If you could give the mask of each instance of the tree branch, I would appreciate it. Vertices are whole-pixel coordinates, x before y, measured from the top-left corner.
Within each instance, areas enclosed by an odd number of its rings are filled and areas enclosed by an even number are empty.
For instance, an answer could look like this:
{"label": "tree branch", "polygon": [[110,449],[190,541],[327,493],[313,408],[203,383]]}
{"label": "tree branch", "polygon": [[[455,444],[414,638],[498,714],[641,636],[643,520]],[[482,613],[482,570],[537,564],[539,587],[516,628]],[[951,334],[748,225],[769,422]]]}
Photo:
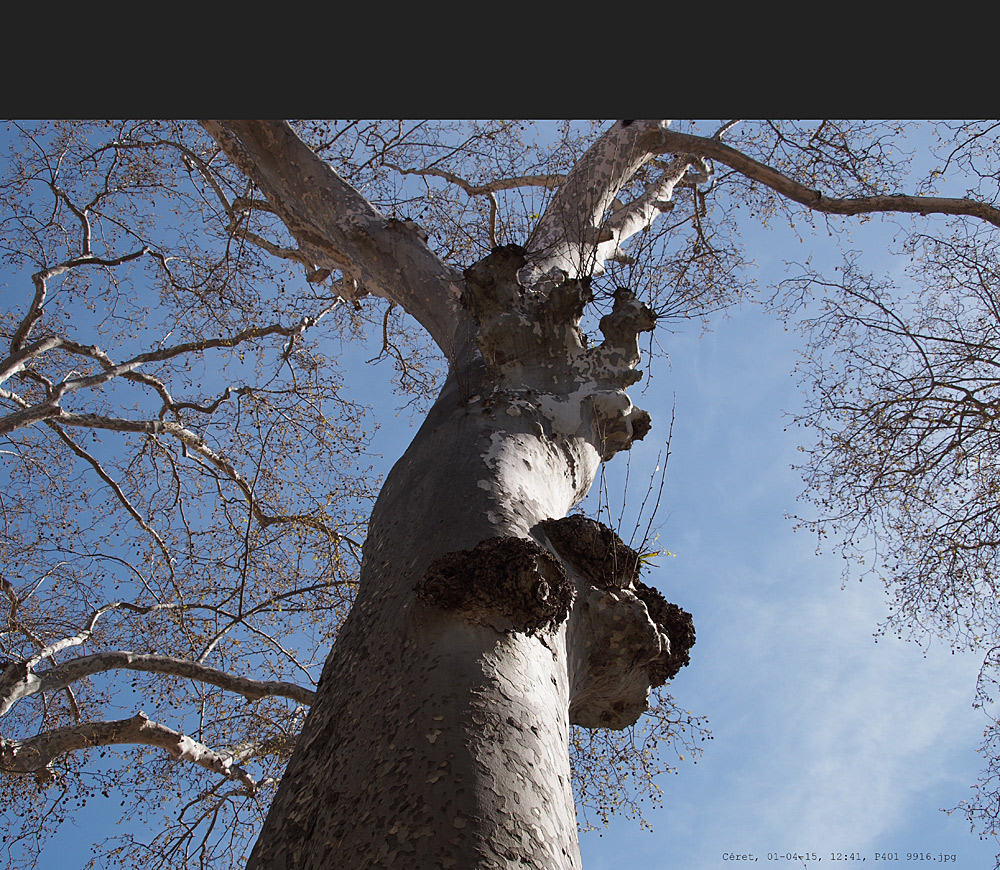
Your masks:
{"label": "tree branch", "polygon": [[405,175],[429,176],[441,178],[460,187],[470,196],[488,194],[504,190],[514,190],[523,187],[542,187],[546,189],[558,188],[566,178],[565,174],[557,173],[517,176],[497,179],[478,185],[472,183],[454,173],[433,167],[420,169],[404,168],[389,162],[382,162],[385,166]]}
{"label": "tree branch", "polygon": [[120,486],[107,472],[96,458],[72,439],[61,426],[51,420],[45,420],[47,424],[69,448],[73,453],[85,460],[112,491],[120,503],[144,531],[152,537],[163,556],[172,581],[176,585],[174,577],[174,560],[162,536],[147,522],[133,505],[122,490]]}
{"label": "tree branch", "polygon": [[264,527],[287,523],[297,524],[313,528],[336,540],[341,540],[356,548],[361,546],[350,538],[335,531],[317,517],[308,514],[276,515],[265,512],[250,483],[242,476],[233,463],[210,448],[203,438],[193,431],[177,423],[164,420],[132,420],[124,418],[113,418],[100,415],[71,413],[57,407],[51,416],[64,425],[106,429],[113,431],[145,433],[151,435],[166,434],[178,439],[195,454],[220,471],[237,486],[260,525]]}
{"label": "tree branch", "polygon": [[14,375],[24,370],[31,361],[47,352],[62,345],[62,339],[55,336],[49,336],[27,345],[22,344],[20,348],[8,356],[0,365],[0,385]]}
{"label": "tree branch", "polygon": [[[140,366],[154,362],[164,362],[187,354],[201,353],[207,350],[232,348],[251,340],[277,335],[294,339],[318,323],[328,311],[323,311],[319,315],[302,317],[297,325],[291,326],[272,324],[265,327],[250,327],[232,335],[215,337],[192,342],[187,342],[139,354],[122,363],[115,364],[107,354],[96,346],[87,346],[67,340],[60,341],[60,346],[69,352],[93,358],[99,362],[104,371],[94,375],[69,378],[58,384],[54,390],[53,400],[58,401],[65,393],[85,388],[99,387],[116,377],[121,377],[154,387],[163,397],[166,393],[163,384],[156,378],[136,371]],[[173,403],[166,395],[167,404]]]}
{"label": "tree branch", "polygon": [[596,141],[570,171],[534,231],[527,245],[528,263],[518,276],[523,285],[529,286],[545,278],[559,282],[565,277],[576,278],[602,273],[605,260],[620,255],[620,245],[632,234],[650,223],[661,212],[666,211],[675,186],[683,180],[693,159],[682,156],[671,162],[662,176],[651,184],[635,202],[615,210],[608,221],[604,217],[612,210],[617,196],[644,163],[663,151],[662,136],[669,121],[617,122]]}
{"label": "tree branch", "polygon": [[[343,541],[357,550],[361,547],[356,541],[335,531],[321,519],[309,514],[284,515],[267,513],[254,493],[251,485],[240,473],[232,462],[210,448],[203,438],[192,430],[178,423],[161,419],[151,420],[136,420],[93,414],[83,414],[66,411],[51,399],[8,415],[0,421],[0,434],[34,423],[43,421],[54,426],[58,424],[66,426],[104,429],[110,431],[141,433],[153,436],[166,434],[176,438],[195,454],[200,457],[234,483],[242,494],[258,523],[263,527],[288,523],[311,527],[333,539]],[[6,391],[0,391],[0,396],[24,404],[24,400]],[[156,537],[156,533],[141,520],[133,510],[131,514],[138,519],[145,529]],[[74,450],[93,465],[92,457]],[[101,474],[106,483],[113,484],[110,478]]]}
{"label": "tree branch", "polygon": [[28,338],[34,325],[41,316],[47,293],[47,284],[48,280],[80,266],[89,265],[98,265],[114,267],[139,258],[149,252],[148,247],[114,258],[96,257],[88,253],[67,260],[57,265],[42,270],[33,274],[32,279],[35,286],[35,293],[26,313],[11,338],[11,352],[15,354],[20,351]]}
{"label": "tree branch", "polygon": [[[563,273],[570,278],[601,273],[605,260],[620,256],[620,244],[637,230],[649,225],[656,216],[656,204],[663,212],[675,186],[683,181],[687,168],[701,158],[700,173],[705,177],[709,170],[703,159],[710,158],[724,164],[797,203],[822,213],[848,215],[890,213],[940,214],[976,217],[1000,228],[1000,209],[968,198],[887,195],[841,198],[826,196],[723,143],[720,138],[730,125],[724,125],[713,137],[708,138],[671,131],[666,120],[618,122],[602,135],[570,171],[528,242],[529,263],[520,275],[522,283],[529,286],[547,276],[558,283]],[[667,153],[675,154],[659,182],[654,182],[635,202],[605,218],[620,190],[651,157]]]}
{"label": "tree branch", "polygon": [[785,197],[813,210],[829,214],[852,215],[892,212],[898,213],[939,214],[976,217],[1000,228],[1000,210],[985,203],[965,198],[957,198],[899,195],[880,195],[844,198],[831,197],[797,182],[771,167],[761,163],[714,138],[710,139],[663,129],[662,134],[662,151],[692,153],[715,160],[768,187]]}
{"label": "tree branch", "polygon": [[692,164],[691,155],[684,155],[673,160],[664,167],[661,175],[650,183],[639,197],[613,212],[610,218],[605,222],[598,246],[597,261],[625,258],[621,245],[634,234],[651,226],[655,218],[673,208],[672,198],[675,187],[684,182],[690,183],[708,181],[709,169],[702,161],[697,174],[693,178],[688,174]]}
{"label": "tree branch", "polygon": [[132,744],[153,746],[165,749],[174,760],[192,762],[214,773],[242,783],[252,795],[259,785],[229,754],[219,753],[181,733],[151,720],[141,711],[131,718],[107,722],[94,722],[56,729],[22,740],[8,740],[0,737],[0,772],[10,774],[34,774],[40,782],[51,780],[54,776],[49,765],[59,756],[97,746]]}
{"label": "tree branch", "polygon": [[128,651],[106,651],[72,659],[40,673],[32,672],[27,663],[13,663],[0,676],[0,717],[4,716],[21,699],[42,692],[56,691],[95,674],[121,669],[159,674],[198,681],[240,694],[249,701],[267,697],[287,697],[307,706],[312,704],[315,694],[312,690],[288,682],[255,680],[235,675],[188,660],[165,655],[141,654]]}
{"label": "tree branch", "polygon": [[384,218],[364,197],[300,140],[287,123],[275,121],[205,121],[201,123],[235,165],[259,187],[306,255],[319,267],[340,271],[354,283],[354,292],[345,287],[348,299],[368,291],[400,305],[423,325],[446,355],[452,355],[456,330],[468,317],[458,304],[463,280],[460,273],[444,264],[429,248],[415,223]]}
{"label": "tree branch", "polygon": [[122,608],[138,610],[137,606],[122,602],[113,602],[103,606],[92,613],[84,624],[84,628],[74,635],[65,637],[53,643],[46,645],[37,653],[25,662],[25,667],[29,670],[46,658],[50,658],[62,650],[72,646],[77,646],[87,641],[92,634],[97,623],[102,616],[109,611]]}
{"label": "tree branch", "polygon": [[[302,317],[297,325],[287,326],[280,324],[248,328],[234,334],[182,343],[139,354],[122,363],[116,363],[99,347],[86,345],[64,338],[50,337],[19,349],[0,364],[0,383],[26,368],[29,362],[46,351],[57,349],[96,360],[102,368],[100,373],[67,378],[54,385],[47,384],[46,400],[33,405],[12,392],[4,390],[0,395],[21,406],[21,410],[0,419],[0,435],[60,415],[58,403],[66,393],[89,388],[98,388],[118,377],[153,388],[164,402],[164,412],[185,407],[205,411],[205,407],[186,402],[175,402],[161,379],[137,370],[148,363],[165,362],[181,356],[216,349],[228,349],[249,341],[276,335],[286,337],[292,342],[317,323],[329,312],[329,308],[316,315]],[[222,397],[207,408],[214,408],[232,392],[229,388]]]}

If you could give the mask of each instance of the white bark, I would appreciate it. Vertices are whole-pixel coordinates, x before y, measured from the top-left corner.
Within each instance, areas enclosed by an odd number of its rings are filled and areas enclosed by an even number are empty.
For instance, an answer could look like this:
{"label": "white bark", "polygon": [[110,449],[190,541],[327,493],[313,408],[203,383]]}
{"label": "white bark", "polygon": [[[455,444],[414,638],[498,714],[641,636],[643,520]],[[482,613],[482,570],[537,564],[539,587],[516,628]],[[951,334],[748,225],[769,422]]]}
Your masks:
{"label": "white bark", "polygon": [[622,244],[634,233],[650,225],[658,214],[669,209],[674,189],[685,177],[695,158],[682,156],[674,159],[635,201],[614,208],[616,198],[642,165],[664,150],[663,135],[670,121],[634,121],[616,123],[591,147],[570,172],[535,229],[527,245],[528,263],[518,277],[526,288],[546,279],[559,283],[566,277],[579,278],[603,273],[605,261],[620,255]]}

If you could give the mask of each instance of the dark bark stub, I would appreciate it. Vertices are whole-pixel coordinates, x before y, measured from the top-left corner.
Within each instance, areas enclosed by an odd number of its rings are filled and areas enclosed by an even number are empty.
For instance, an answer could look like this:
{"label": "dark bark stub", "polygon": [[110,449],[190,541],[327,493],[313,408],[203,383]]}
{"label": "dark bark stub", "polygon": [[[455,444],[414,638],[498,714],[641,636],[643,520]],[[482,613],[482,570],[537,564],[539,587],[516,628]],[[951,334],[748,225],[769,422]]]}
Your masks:
{"label": "dark bark stub", "polygon": [[642,372],[635,369],[641,358],[638,342],[639,333],[653,330],[656,322],[655,313],[647,306],[635,298],[631,290],[619,286],[614,293],[614,305],[611,313],[601,318],[600,329],[605,338],[602,346],[614,359],[616,365],[629,371],[625,387],[641,380]]}
{"label": "dark bark stub", "polygon": [[575,596],[575,591],[563,568],[550,553],[533,541],[515,537],[496,537],[481,542],[473,550],[447,554],[433,562],[415,588],[417,595],[425,602],[456,613],[468,621],[529,634],[556,627],[567,617]]}
{"label": "dark bark stub", "polygon": [[603,524],[581,515],[572,515],[561,519],[546,519],[540,524],[558,553],[584,578],[593,585],[603,589],[625,588],[639,580],[639,554],[626,545],[612,530]]}
{"label": "dark bark stub", "polygon": [[690,650],[695,643],[695,631],[692,615],[675,604],[668,602],[658,590],[640,582],[635,583],[635,593],[644,602],[651,617],[670,639],[670,655],[658,657],[650,666],[650,679],[654,687],[662,685],[690,663]]}

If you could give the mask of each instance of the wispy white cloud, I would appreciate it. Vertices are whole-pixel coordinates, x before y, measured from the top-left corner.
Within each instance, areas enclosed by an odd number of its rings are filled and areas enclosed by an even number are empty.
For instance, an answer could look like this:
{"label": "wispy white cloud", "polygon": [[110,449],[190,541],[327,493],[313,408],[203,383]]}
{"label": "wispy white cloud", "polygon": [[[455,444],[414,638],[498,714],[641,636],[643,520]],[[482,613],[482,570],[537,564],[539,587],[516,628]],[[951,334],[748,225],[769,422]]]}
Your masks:
{"label": "wispy white cloud", "polygon": [[761,833],[816,844],[815,848],[876,848],[881,838],[905,825],[914,805],[946,782],[961,793],[949,770],[965,732],[968,747],[975,742],[977,717],[970,707],[976,661],[952,656],[938,647],[926,660],[915,646],[890,639],[874,644],[871,631],[883,611],[878,591],[856,586],[840,592],[833,576],[828,583],[807,595],[778,603],[743,601],[744,610],[776,634],[757,651],[764,653],[755,664],[765,669],[764,657],[775,660],[765,683],[770,692],[758,702],[757,740],[767,739],[771,750],[756,766],[757,790],[771,795],[766,802],[755,801],[744,791],[734,801],[745,821],[748,836],[759,842]]}

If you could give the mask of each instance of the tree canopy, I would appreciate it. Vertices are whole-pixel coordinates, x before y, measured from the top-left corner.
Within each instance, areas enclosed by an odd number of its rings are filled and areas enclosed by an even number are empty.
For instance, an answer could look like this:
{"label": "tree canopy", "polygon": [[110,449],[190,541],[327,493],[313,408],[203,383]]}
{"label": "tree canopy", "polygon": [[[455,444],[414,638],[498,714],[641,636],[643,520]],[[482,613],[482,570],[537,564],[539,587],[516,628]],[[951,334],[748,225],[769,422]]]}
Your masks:
{"label": "tree canopy", "polygon": [[[12,866],[30,866],[47,833],[94,793],[123,794],[124,813],[161,826],[154,840],[108,839],[110,861],[168,867],[237,863],[255,836],[312,699],[322,663],[352,603],[368,515],[379,486],[367,444],[375,422],[348,383],[360,358],[352,346],[375,342],[365,360],[390,362],[403,403],[425,404],[445,366],[446,328],[419,316],[419,288],[396,292],[399,276],[371,269],[363,236],[332,248],[295,206],[270,190],[266,167],[243,154],[253,128],[143,121],[9,124],[3,175],[0,245],[7,270],[0,383],[3,529],[0,799],[9,808],[6,850]],[[446,282],[499,246],[528,242],[546,254],[526,266],[525,283],[589,264],[594,300],[583,321],[592,333],[626,286],[655,312],[658,330],[675,329],[750,298],[762,298],[805,326],[805,482],[818,510],[803,521],[844,547],[850,573],[869,570],[885,581],[892,604],[885,628],[913,637],[931,631],[984,657],[978,697],[989,703],[998,678],[996,445],[998,340],[995,234],[1000,223],[994,123],[934,124],[916,141],[899,122],[720,122],[652,127],[636,122],[601,123],[564,124],[543,136],[527,122],[295,121],[288,129],[352,187],[329,209],[421,238],[405,251],[413,275],[427,269]],[[746,221],[787,221],[843,237],[844,264],[834,276],[799,267],[778,291],[759,291],[739,234]],[[669,759],[637,750],[628,734],[576,732],[578,793],[599,815],[637,809],[635,788],[617,777],[627,767],[644,795]],[[870,276],[847,235],[853,223],[880,215],[896,222],[903,275]],[[706,732],[664,692],[638,733],[688,753]],[[988,765],[968,816],[983,832],[995,835],[1000,731],[994,724],[982,747]],[[643,143],[642,159],[614,165],[623,180],[614,197],[587,195],[587,173],[619,158],[600,149],[629,135]]]}

